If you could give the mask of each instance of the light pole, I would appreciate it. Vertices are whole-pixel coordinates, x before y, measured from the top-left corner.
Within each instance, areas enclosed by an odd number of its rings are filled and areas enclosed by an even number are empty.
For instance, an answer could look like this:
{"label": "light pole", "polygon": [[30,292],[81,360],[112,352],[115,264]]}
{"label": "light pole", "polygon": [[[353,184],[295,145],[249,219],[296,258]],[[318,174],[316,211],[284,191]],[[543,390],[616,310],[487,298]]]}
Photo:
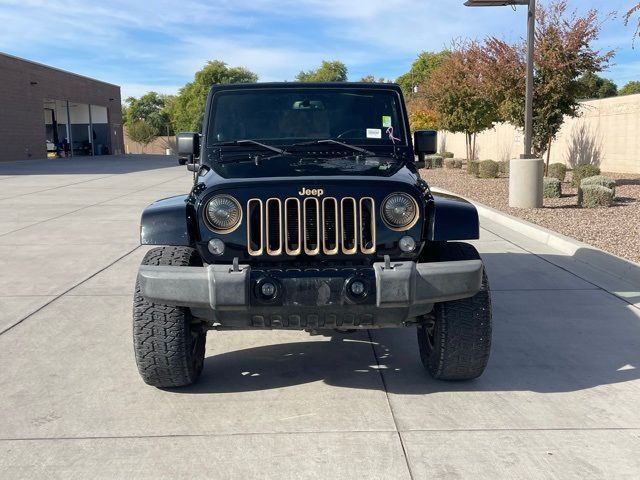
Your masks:
{"label": "light pole", "polygon": [[535,35],[535,26],[536,0],[467,0],[464,6],[473,7],[483,7],[528,5],[527,64],[525,103],[525,128],[524,151],[519,161],[512,161],[510,176],[510,188],[509,203],[511,207],[530,208],[537,208],[542,207],[542,188],[543,162],[532,154],[533,134],[533,99]]}

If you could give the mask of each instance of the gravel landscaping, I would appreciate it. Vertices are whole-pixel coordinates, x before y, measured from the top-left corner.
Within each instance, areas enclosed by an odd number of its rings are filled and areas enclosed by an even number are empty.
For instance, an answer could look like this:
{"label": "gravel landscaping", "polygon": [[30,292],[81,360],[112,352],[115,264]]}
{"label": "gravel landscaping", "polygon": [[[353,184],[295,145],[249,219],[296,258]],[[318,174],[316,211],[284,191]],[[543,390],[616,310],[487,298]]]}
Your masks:
{"label": "gravel landscaping", "polygon": [[562,185],[562,198],[544,199],[544,208],[531,210],[514,209],[508,206],[508,178],[480,179],[466,173],[465,169],[422,169],[421,174],[431,187],[438,187],[571,237],[632,261],[640,263],[640,174],[601,173],[617,181],[615,205],[609,208],[580,208],[577,204],[577,189],[571,187],[571,172],[567,173],[566,181]]}

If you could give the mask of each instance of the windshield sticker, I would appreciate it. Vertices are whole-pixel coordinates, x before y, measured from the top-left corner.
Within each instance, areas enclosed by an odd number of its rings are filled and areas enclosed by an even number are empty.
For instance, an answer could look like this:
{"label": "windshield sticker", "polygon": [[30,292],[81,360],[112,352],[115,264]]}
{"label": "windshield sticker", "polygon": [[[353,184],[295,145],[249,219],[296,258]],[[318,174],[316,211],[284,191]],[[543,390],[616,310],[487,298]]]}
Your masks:
{"label": "windshield sticker", "polygon": [[400,141],[401,139],[394,136],[394,130],[392,126],[390,126],[386,131],[386,133],[391,141],[392,141],[395,145],[396,141]]}
{"label": "windshield sticker", "polygon": [[381,139],[382,137],[382,130],[380,129],[367,128],[366,131],[366,137],[368,138]]}
{"label": "windshield sticker", "polygon": [[383,128],[387,128],[392,126],[392,117],[390,116],[382,116],[382,124]]}

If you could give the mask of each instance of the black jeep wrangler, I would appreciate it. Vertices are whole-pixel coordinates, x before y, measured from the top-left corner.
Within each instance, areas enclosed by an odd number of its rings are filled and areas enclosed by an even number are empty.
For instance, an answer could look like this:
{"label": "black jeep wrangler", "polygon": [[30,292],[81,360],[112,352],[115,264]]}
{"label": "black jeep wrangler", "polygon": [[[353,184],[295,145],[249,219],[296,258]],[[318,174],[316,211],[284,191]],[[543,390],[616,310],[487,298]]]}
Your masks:
{"label": "black jeep wrangler", "polygon": [[141,221],[141,244],[160,246],[149,251],[139,269],[133,307],[133,339],[138,370],[146,383],[159,387],[177,387],[194,383],[202,371],[207,330],[250,329],[290,329],[316,332],[416,326],[421,362],[435,379],[466,380],[481,376],[489,358],[491,339],[491,308],[489,287],[478,252],[463,240],[479,238],[479,220],[474,206],[459,198],[433,193],[417,171],[425,154],[436,153],[436,132],[418,130],[411,139],[403,96],[398,85],[345,83],[271,83],[213,86],[208,96],[202,133],[179,134],[177,141],[180,158],[195,175],[191,193],[155,202],[144,210]]}

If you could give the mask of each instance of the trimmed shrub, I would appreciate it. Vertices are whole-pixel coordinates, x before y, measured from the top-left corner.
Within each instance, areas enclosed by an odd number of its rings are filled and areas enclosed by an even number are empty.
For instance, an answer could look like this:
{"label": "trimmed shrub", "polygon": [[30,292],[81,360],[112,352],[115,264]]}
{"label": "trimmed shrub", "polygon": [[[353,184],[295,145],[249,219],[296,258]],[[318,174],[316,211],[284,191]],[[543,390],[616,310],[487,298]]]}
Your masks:
{"label": "trimmed shrub", "polygon": [[616,181],[608,177],[599,175],[597,176],[589,177],[581,180],[581,188],[588,185],[598,185],[603,186],[612,190],[615,197],[616,189]]}
{"label": "trimmed shrub", "polygon": [[467,162],[467,173],[468,173],[477,177],[479,174],[479,162],[474,160],[471,160]]}
{"label": "trimmed shrub", "polygon": [[463,160],[460,159],[446,158],[444,160],[444,167],[448,169],[461,169],[463,164]]}
{"label": "trimmed shrub", "polygon": [[614,202],[614,192],[609,188],[599,185],[586,185],[581,188],[580,205],[585,208],[606,207],[612,206]]}
{"label": "trimmed shrub", "polygon": [[442,152],[438,154],[443,157],[445,159],[449,159],[454,158],[454,153],[450,152]]}
{"label": "trimmed shrub", "polygon": [[507,160],[506,161],[502,161],[498,162],[499,172],[500,174],[505,176],[509,176],[510,168],[510,162],[511,161]]}
{"label": "trimmed shrub", "polygon": [[492,160],[486,160],[479,163],[478,174],[479,177],[484,179],[497,178],[499,173],[499,167],[498,163]]}
{"label": "trimmed shrub", "polygon": [[544,177],[543,182],[543,188],[544,198],[561,198],[561,186],[562,185],[560,180],[554,177]]}
{"label": "trimmed shrub", "polygon": [[564,182],[566,177],[567,169],[566,165],[559,163],[554,163],[549,165],[547,175],[549,177],[558,179],[560,182]]}
{"label": "trimmed shrub", "polygon": [[572,186],[576,188],[580,186],[582,179],[586,178],[600,175],[601,171],[597,166],[588,164],[586,165],[579,165],[575,167],[573,171]]}
{"label": "trimmed shrub", "polygon": [[443,157],[439,155],[426,155],[425,158],[425,167],[428,168],[442,168],[443,164]]}

